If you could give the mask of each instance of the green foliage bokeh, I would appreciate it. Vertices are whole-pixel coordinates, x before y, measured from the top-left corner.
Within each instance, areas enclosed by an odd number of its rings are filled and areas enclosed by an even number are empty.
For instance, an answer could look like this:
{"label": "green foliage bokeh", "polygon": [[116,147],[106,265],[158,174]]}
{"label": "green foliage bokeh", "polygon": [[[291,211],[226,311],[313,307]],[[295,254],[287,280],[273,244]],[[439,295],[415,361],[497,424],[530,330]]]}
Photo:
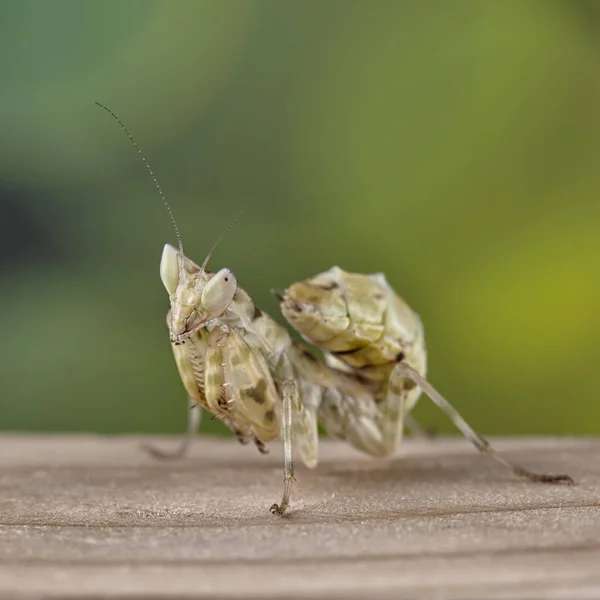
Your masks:
{"label": "green foliage bokeh", "polygon": [[[545,0],[248,1],[227,0],[151,1],[3,0],[0,4],[0,179],[2,271],[0,298],[0,425],[3,429],[183,432],[186,402],[169,347],[165,321],[168,299],[157,275],[162,244],[175,240],[168,217],[136,153],[118,127],[93,101],[105,102],[123,119],[146,154],[171,202],[189,256],[199,261],[233,216],[244,206],[244,216],[215,252],[213,266],[228,266],[264,310],[278,312],[270,293],[336,264],[352,272],[382,271],[423,319],[427,334],[431,380],[477,429],[491,433],[600,433],[598,354],[600,287],[600,4],[591,1]],[[423,398],[416,410],[423,423],[448,432],[452,427]],[[219,428],[205,419],[203,430]]]}

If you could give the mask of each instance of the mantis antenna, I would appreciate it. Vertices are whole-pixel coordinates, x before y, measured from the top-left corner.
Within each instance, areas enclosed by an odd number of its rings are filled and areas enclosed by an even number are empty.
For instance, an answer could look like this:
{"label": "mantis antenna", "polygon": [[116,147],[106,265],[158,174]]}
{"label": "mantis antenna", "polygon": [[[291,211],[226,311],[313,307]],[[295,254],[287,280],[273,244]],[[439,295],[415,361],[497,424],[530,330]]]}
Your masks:
{"label": "mantis antenna", "polygon": [[204,273],[206,266],[214,251],[223,238],[230,232],[233,227],[238,221],[246,208],[242,208],[237,214],[230,222],[222,232],[209,251],[206,257],[201,266],[200,271],[200,276]]}
{"label": "mantis antenna", "polygon": [[[141,158],[151,177],[167,210],[176,234],[180,253],[184,256],[182,241],[179,229],[165,195],[150,165],[132,135],[123,123],[112,110],[98,102],[94,103],[105,110],[120,126],[128,137]],[[216,246],[216,244],[214,245],[209,254],[210,255]]]}

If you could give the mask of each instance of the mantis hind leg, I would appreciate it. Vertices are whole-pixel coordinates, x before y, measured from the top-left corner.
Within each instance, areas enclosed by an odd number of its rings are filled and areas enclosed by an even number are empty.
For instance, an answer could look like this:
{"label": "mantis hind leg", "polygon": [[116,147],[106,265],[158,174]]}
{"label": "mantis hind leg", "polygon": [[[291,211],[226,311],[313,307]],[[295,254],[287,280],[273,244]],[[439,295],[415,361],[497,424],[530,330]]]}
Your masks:
{"label": "mantis hind leg", "polygon": [[486,439],[476,432],[441,394],[423,377],[415,370],[406,364],[400,362],[395,368],[391,377],[398,379],[410,380],[416,385],[445,413],[452,422],[471,443],[483,454],[489,456],[519,477],[523,477],[531,481],[546,483],[557,483],[574,484],[573,478],[564,474],[551,474],[537,473],[526,469],[512,463],[497,453]]}
{"label": "mantis hind leg", "polygon": [[196,401],[191,398],[189,400],[189,407],[187,421],[187,426],[185,435],[176,447],[170,450],[165,450],[151,444],[147,444],[143,446],[144,450],[149,453],[152,457],[163,460],[172,460],[184,457],[188,452],[194,437],[198,431],[201,420],[201,407]]}

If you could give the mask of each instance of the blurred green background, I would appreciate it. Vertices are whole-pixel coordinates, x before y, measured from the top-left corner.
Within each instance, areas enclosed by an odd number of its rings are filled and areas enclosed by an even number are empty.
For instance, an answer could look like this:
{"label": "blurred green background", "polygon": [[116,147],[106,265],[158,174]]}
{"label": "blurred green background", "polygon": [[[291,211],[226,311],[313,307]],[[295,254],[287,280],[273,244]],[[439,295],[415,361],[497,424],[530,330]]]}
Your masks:
{"label": "blurred green background", "polygon": [[[335,265],[357,272],[381,271],[424,320],[429,350],[430,378],[479,431],[497,434],[537,433],[600,434],[599,303],[600,299],[600,2],[576,0],[400,0],[392,1],[168,0],[0,1],[0,337],[0,427],[10,430],[69,430],[105,432],[184,431],[186,400],[170,350],[165,320],[168,300],[157,273],[163,244],[176,240],[167,215],[138,156],[118,126],[93,101],[107,103],[126,123],[151,162],[178,219],[188,255],[200,262],[218,235],[243,206],[246,214],[216,250],[212,267],[228,266],[262,308],[281,319],[269,293]],[[452,428],[424,397],[415,412],[423,424],[452,432]],[[203,430],[220,431],[218,423],[204,419]]]}

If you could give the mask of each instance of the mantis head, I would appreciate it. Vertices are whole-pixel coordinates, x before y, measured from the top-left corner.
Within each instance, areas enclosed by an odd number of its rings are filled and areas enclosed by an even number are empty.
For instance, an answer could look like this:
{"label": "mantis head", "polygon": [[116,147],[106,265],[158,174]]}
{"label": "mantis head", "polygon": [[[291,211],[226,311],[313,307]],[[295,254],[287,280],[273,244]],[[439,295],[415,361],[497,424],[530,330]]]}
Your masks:
{"label": "mantis head", "polygon": [[232,270],[225,268],[215,273],[211,273],[203,267],[199,267],[181,252],[169,244],[165,244],[163,251],[160,266],[160,273],[162,281],[169,295],[171,306],[169,321],[169,326],[172,342],[177,341],[190,335],[199,329],[207,326],[210,322],[219,317],[225,312],[231,303],[237,289],[237,282]]}

